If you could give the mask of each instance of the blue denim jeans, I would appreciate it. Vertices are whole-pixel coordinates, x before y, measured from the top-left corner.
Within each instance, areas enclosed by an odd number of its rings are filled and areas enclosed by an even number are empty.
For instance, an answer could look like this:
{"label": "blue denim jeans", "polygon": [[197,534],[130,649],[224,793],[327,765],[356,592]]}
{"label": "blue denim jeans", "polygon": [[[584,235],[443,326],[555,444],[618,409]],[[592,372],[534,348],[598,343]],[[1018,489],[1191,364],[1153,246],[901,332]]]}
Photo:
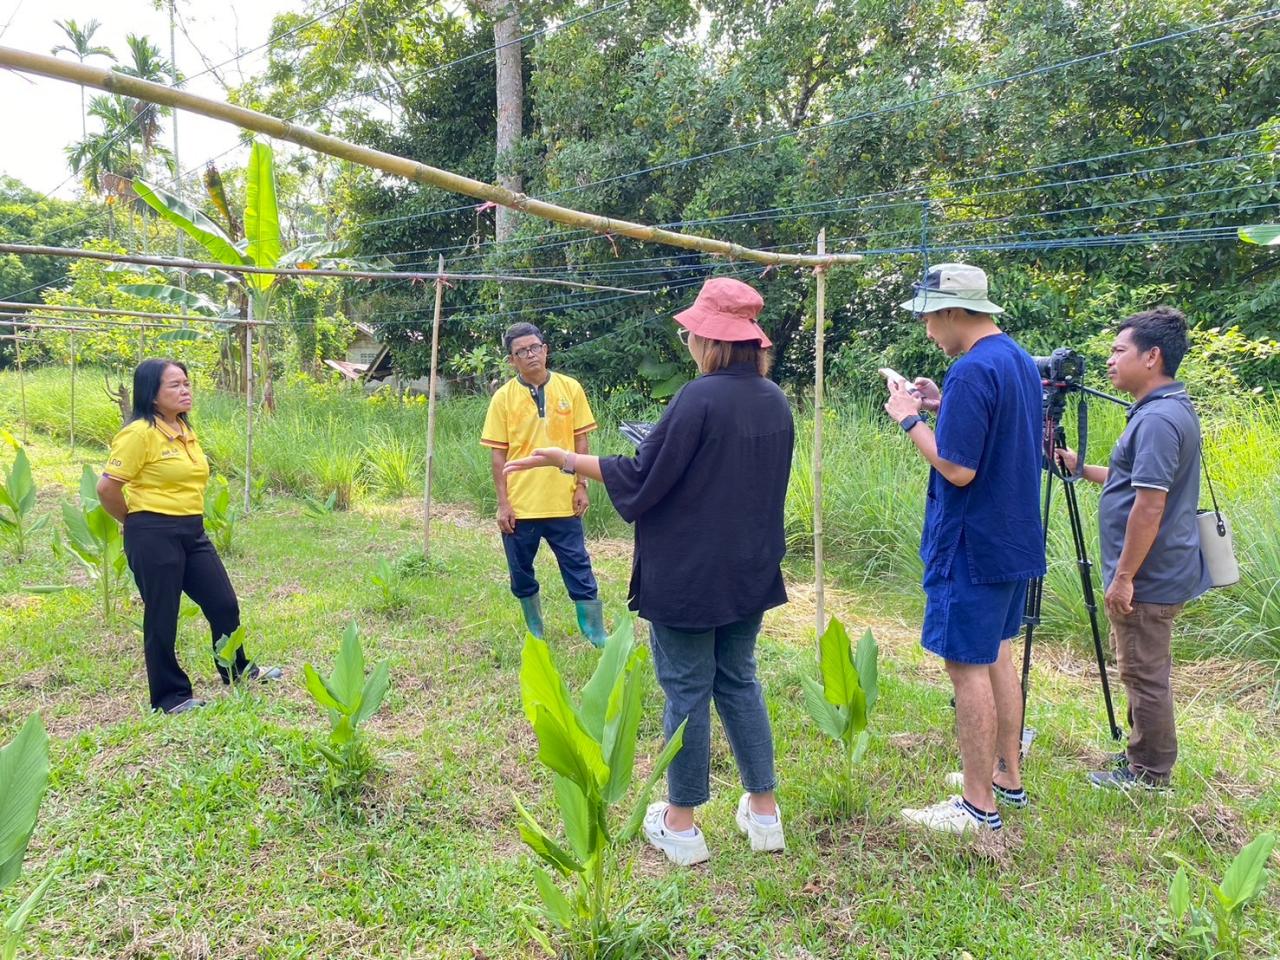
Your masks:
{"label": "blue denim jeans", "polygon": [[773,738],[761,686],[756,677],[755,646],[763,615],[701,632],[689,632],[653,623],[650,630],[655,672],[666,697],[663,728],[668,739],[686,719],[682,748],[667,770],[669,804],[693,808],[709,801],[710,733],[710,704],[713,698],[737,763],[743,787],[753,793],[772,791],[776,785]]}
{"label": "blue denim jeans", "polygon": [[597,599],[598,587],[585,546],[585,537],[582,519],[574,517],[517,520],[514,533],[501,535],[508,564],[512,592],[518,599],[538,594],[540,588],[534,569],[534,561],[542,540],[546,540],[556,557],[562,578],[571,599],[575,601]]}

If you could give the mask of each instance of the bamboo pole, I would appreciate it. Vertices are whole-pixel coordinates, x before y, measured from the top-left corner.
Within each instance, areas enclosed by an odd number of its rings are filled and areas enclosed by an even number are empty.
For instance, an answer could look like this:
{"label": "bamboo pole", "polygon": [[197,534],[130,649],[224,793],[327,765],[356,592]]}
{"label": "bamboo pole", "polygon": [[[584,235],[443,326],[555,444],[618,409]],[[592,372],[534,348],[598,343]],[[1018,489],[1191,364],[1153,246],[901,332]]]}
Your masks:
{"label": "bamboo pole", "polygon": [[664,244],[766,264],[806,266],[855,262],[862,258],[854,254],[825,255],[789,254],[757,250],[724,241],[597,215],[530,198],[523,194],[397,156],[357,145],[259,112],[219,102],[166,86],[90,65],[63,61],[51,56],[0,46],[0,66],[98,89],[207,116],[390,174],[497,204],[577,228],[630,237],[641,241]]}
{"label": "bamboo pole", "polygon": [[[140,321],[98,319],[85,317],[65,318],[33,313],[0,313],[0,325],[13,325],[9,321],[16,321],[24,327],[71,332],[110,332],[114,330],[140,328],[174,329],[173,325]],[[27,322],[26,318],[36,321],[56,321],[51,323]],[[94,326],[82,326],[90,323]],[[67,325],[69,321],[75,325]]]}
{"label": "bamboo pole", "polygon": [[252,358],[253,303],[252,298],[248,298],[248,322],[244,328],[244,356],[246,425],[245,454],[246,458],[244,478],[243,511],[246,516],[251,510],[251,485],[253,438],[254,400],[254,366]]}
{"label": "bamboo pole", "polygon": [[[134,311],[102,307],[90,307],[7,301],[0,301],[0,309],[27,311],[35,310],[50,313],[90,314],[103,317],[132,317],[159,320],[192,321],[210,323],[236,323],[241,322],[234,317],[222,318]],[[267,325],[270,321],[259,321],[257,325]]]}
{"label": "bamboo pole", "polygon": [[594,291],[647,294],[653,291],[550,278],[495,274],[452,274],[441,277],[434,273],[418,271],[376,271],[321,268],[308,269],[292,267],[261,267],[248,264],[230,264],[148,255],[119,254],[93,250],[20,244],[0,243],[0,253],[91,259],[109,262],[146,265],[185,270],[218,270],[226,273],[297,277],[328,277],[356,280],[429,281],[440,279],[448,281],[489,281],[538,284]]}
{"label": "bamboo pole", "polygon": [[105,332],[98,328],[83,326],[68,326],[61,324],[53,324],[37,322],[31,322],[21,319],[19,315],[0,315],[6,319],[0,319],[0,327],[31,329],[48,329],[71,333],[79,332],[84,333]]}
{"label": "bamboo pole", "polygon": [[73,454],[75,447],[76,407],[76,340],[74,331],[70,336],[70,403],[69,426],[69,447]]}
{"label": "bamboo pole", "polygon": [[[444,279],[437,279],[436,284],[431,353],[428,387],[428,412],[425,465],[423,527],[423,551],[424,559],[429,559],[432,492],[436,414],[436,395],[438,380],[438,359],[439,337],[442,315]],[[443,275],[444,257],[439,255],[439,274]]]}
{"label": "bamboo pole", "polygon": [[[824,604],[823,494],[823,419],[825,328],[825,267],[815,267],[816,293],[815,327],[814,410],[813,451],[812,469],[816,632],[820,639],[826,628]],[[819,256],[825,252],[825,228],[818,233],[817,249]]]}
{"label": "bamboo pole", "polygon": [[15,362],[18,374],[22,423],[22,441],[24,445],[28,442],[28,417],[25,390],[25,378],[21,350],[21,339],[18,334],[16,326],[12,335],[13,339],[15,355]]}

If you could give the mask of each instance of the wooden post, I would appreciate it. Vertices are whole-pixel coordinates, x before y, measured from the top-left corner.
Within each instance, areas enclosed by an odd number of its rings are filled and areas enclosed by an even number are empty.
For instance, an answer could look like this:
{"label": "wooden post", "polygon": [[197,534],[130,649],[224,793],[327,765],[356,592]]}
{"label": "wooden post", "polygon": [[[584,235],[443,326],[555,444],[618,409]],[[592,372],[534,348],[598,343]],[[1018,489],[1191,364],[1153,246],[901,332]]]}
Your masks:
{"label": "wooden post", "polygon": [[[254,404],[254,365],[252,359],[252,322],[245,324],[244,359],[246,426],[245,451],[246,459],[244,477],[243,509],[246,516],[251,510],[251,488]],[[251,297],[248,302],[248,320],[253,321],[253,303]]]}
{"label": "wooden post", "polygon": [[22,441],[24,445],[28,442],[28,418],[25,394],[25,382],[21,351],[19,332],[16,325],[13,329],[13,339],[16,365],[18,373],[22,422]]}
{"label": "wooden post", "polygon": [[70,410],[69,445],[73,454],[75,449],[76,405],[76,337],[74,331],[70,335]]}
{"label": "wooden post", "polygon": [[[822,465],[825,324],[825,267],[815,267],[816,290],[815,341],[813,458],[812,465],[814,553],[816,624],[817,637],[821,637],[825,630],[824,591],[823,512]],[[825,228],[818,233],[817,252],[820,257],[825,254]]]}
{"label": "wooden post", "polygon": [[[423,549],[424,559],[429,558],[433,468],[434,460],[436,397],[438,377],[438,360],[439,338],[442,312],[444,281],[439,277],[436,281],[435,305],[432,331],[431,354],[428,388],[428,413],[425,466],[423,522]],[[443,275],[444,265],[444,258],[440,254],[438,272]]]}

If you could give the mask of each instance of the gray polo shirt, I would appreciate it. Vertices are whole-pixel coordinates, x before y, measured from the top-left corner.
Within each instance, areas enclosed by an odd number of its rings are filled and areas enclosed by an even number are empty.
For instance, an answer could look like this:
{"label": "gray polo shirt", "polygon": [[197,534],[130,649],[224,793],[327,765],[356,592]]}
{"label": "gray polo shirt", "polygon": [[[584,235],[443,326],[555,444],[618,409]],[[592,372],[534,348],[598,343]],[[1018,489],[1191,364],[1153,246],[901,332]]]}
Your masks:
{"label": "gray polo shirt", "polygon": [[1168,493],[1157,537],[1134,579],[1134,601],[1143,603],[1172,604],[1185,602],[1205,592],[1212,583],[1201,555],[1197,522],[1201,438],[1199,420],[1182,383],[1175,382],[1156,389],[1127,409],[1128,424],[1112,450],[1107,478],[1099,503],[1100,539],[1104,587],[1113,581],[1124,542],[1127,522],[1139,487],[1159,489]]}

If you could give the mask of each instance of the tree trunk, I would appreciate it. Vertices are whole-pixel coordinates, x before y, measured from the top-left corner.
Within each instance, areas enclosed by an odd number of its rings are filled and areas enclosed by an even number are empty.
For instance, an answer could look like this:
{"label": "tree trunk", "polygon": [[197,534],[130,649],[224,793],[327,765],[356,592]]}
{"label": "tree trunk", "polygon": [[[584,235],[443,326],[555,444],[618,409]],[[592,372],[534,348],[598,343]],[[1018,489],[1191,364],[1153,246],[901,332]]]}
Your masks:
{"label": "tree trunk", "polygon": [[[485,6],[490,14],[495,17],[494,36],[496,50],[496,108],[497,114],[495,171],[499,185],[518,193],[523,191],[523,180],[518,171],[510,168],[522,137],[523,103],[522,52],[519,40],[521,27],[518,5],[512,0],[490,0]],[[517,211],[500,205],[495,212],[495,235],[498,242],[508,240],[515,232]]]}

